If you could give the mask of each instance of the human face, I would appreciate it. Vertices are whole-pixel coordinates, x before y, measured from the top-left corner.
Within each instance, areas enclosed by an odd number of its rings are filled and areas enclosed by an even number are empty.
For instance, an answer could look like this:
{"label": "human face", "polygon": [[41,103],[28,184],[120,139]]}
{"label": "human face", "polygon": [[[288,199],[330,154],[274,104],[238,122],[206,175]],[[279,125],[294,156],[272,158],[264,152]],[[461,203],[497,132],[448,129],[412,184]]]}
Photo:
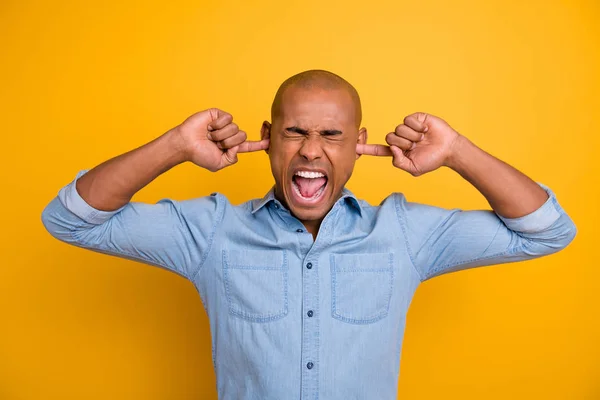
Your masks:
{"label": "human face", "polygon": [[282,97],[279,113],[272,125],[267,122],[263,123],[262,134],[263,138],[270,138],[269,153],[272,173],[276,184],[275,195],[308,228],[307,224],[318,225],[339,198],[345,185],[352,173],[357,156],[356,144],[366,142],[366,129],[358,129],[356,118],[356,107],[349,93],[343,89],[315,89],[297,88],[292,86],[286,90]]}

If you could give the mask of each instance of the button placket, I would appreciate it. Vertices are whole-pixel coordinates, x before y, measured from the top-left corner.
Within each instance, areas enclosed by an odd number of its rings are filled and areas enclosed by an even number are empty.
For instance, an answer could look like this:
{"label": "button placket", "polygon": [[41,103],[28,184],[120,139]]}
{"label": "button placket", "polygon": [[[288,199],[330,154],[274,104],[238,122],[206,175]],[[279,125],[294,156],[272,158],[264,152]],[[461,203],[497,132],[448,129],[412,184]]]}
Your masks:
{"label": "button placket", "polygon": [[[319,310],[319,267],[318,262],[321,251],[326,248],[332,239],[330,230],[335,216],[339,210],[335,206],[324,219],[316,239],[312,243],[304,258],[304,268],[302,268],[302,307],[306,314],[302,329],[302,358],[303,364],[302,368],[301,397],[302,400],[313,399],[318,398],[319,380],[319,342],[320,338],[319,323],[319,318],[313,318]],[[299,238],[301,243],[304,241]]]}
{"label": "button placket", "polygon": [[313,395],[318,392],[318,371],[317,364],[318,360],[319,338],[319,322],[318,318],[313,318],[315,310],[319,303],[319,278],[316,254],[311,252],[312,247],[304,260],[303,277],[303,309],[306,310],[306,320],[303,324],[302,347],[302,357],[304,364],[302,379],[302,399],[313,399]]}

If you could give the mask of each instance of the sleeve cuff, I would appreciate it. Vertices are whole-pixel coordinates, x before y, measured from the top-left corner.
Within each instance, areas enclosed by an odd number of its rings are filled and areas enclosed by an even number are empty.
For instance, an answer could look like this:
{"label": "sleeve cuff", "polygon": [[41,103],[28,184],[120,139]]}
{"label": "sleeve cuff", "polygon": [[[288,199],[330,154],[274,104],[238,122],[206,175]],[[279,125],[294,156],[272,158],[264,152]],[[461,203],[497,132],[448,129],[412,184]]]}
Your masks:
{"label": "sleeve cuff", "polygon": [[85,174],[89,170],[80,170],[73,181],[61,189],[58,194],[58,197],[63,206],[71,212],[88,223],[97,225],[101,224],[123,209],[126,205],[114,211],[105,211],[99,210],[89,205],[79,194],[76,189],[76,183],[79,178]]}
{"label": "sleeve cuff", "polygon": [[506,218],[497,214],[507,227],[513,231],[525,233],[533,233],[540,232],[546,229],[559,219],[561,213],[559,208],[553,191],[546,186],[538,182],[537,184],[545,190],[549,197],[543,205],[531,213],[521,217],[515,218]]}

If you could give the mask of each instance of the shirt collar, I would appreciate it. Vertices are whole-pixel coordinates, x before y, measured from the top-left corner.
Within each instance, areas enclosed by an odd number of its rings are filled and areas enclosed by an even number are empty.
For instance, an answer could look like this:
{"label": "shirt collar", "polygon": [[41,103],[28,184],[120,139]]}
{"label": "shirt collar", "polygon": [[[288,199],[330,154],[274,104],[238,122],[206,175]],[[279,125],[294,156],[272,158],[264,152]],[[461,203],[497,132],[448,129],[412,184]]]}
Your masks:
{"label": "shirt collar", "polygon": [[[252,201],[252,214],[256,213],[259,210],[271,202],[274,202],[280,206],[283,207],[279,201],[275,197],[275,186],[273,186],[266,194],[262,199],[256,199]],[[362,209],[359,201],[356,197],[351,191],[346,188],[343,188],[342,195],[339,201],[341,200],[350,205],[362,216]]]}

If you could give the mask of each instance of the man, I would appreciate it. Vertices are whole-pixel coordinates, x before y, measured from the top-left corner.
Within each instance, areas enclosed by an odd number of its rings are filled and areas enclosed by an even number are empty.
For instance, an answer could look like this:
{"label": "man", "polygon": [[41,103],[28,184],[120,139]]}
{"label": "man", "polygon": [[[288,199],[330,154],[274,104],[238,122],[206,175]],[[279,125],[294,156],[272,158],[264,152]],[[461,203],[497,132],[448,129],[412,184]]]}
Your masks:
{"label": "man", "polygon": [[[467,268],[529,259],[553,253],[569,245],[577,230],[548,187],[539,185],[515,169],[481,150],[439,118],[423,113],[411,114],[385,138],[389,146],[367,144],[367,130],[360,127],[361,109],[358,93],[347,81],[329,71],[305,71],[285,81],[273,101],[271,121],[262,123],[262,141],[249,142],[227,113],[214,109],[199,112],[148,144],[78,174],[44,210],[42,219],[50,234],[70,244],[166,268],[192,281],[203,300],[210,322],[217,387],[220,399],[396,399],[402,338],[408,306],[419,283],[438,275]],[[358,199],[344,187],[360,154],[391,156],[393,165],[416,176],[447,166],[460,174],[485,196],[494,211],[449,210],[409,202],[399,193],[392,194],[376,207]],[[276,184],[266,196],[234,207],[220,194],[184,201],[164,199],[153,205],[129,201],[136,192],[173,166],[188,161],[214,172],[237,162],[238,152],[266,150]]]}

